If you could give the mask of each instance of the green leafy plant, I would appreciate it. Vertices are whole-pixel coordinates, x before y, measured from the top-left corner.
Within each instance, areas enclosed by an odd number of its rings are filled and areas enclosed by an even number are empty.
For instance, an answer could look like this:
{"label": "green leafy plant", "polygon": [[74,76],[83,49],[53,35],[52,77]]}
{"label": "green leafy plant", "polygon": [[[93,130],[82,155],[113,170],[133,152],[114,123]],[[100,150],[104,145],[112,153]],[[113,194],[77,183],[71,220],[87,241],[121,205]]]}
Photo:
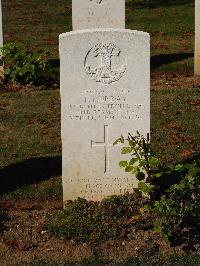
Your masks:
{"label": "green leafy plant", "polygon": [[130,133],[126,141],[123,136],[115,141],[114,145],[127,142],[129,144],[121,149],[121,154],[130,154],[131,156],[130,160],[122,161],[119,162],[120,167],[124,168],[126,172],[131,172],[135,175],[139,182],[138,185],[138,189],[145,194],[151,199],[150,204],[145,206],[145,209],[153,213],[157,217],[154,222],[154,232],[161,233],[165,240],[169,240],[170,237],[176,234],[185,228],[194,228],[194,225],[197,229],[200,224],[200,165],[198,159],[194,159],[190,162],[165,165],[164,163],[161,163],[159,159],[151,149],[149,138],[145,139],[138,131],[137,135],[133,137]]}
{"label": "green leafy plant", "polygon": [[38,81],[41,77],[42,75],[49,67],[48,59],[51,55],[50,51],[46,51],[39,54],[33,52],[28,49],[24,44],[20,43],[8,43],[3,46],[2,51],[3,59],[5,63],[5,68],[4,75],[5,73],[5,78],[10,79],[14,81],[25,83],[34,83]]}
{"label": "green leafy plant", "polygon": [[131,154],[130,160],[120,161],[118,166],[125,168],[125,172],[131,172],[135,175],[139,182],[138,187],[143,193],[149,194],[153,191],[155,187],[154,182],[155,177],[160,175],[160,172],[155,172],[155,168],[156,170],[159,164],[161,167],[161,165],[157,156],[151,151],[150,147],[150,143],[149,136],[145,139],[138,131],[136,137],[129,134],[127,139],[125,140],[123,136],[116,140],[113,145],[121,143],[124,144],[127,140],[127,145],[121,149],[121,154]]}

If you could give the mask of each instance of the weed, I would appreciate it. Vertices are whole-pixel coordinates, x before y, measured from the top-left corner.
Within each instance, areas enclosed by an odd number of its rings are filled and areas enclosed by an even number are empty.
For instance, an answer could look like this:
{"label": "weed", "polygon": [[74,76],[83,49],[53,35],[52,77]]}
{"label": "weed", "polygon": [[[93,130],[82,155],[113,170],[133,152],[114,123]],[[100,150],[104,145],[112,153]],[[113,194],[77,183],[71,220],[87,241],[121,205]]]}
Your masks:
{"label": "weed", "polygon": [[6,63],[5,66],[4,75],[5,73],[5,78],[15,81],[23,83],[34,83],[38,82],[41,78],[43,73],[48,70],[50,66],[48,63],[48,59],[51,55],[50,51],[46,51],[39,54],[34,53],[31,51],[21,43],[6,43],[2,49],[3,59]]}
{"label": "weed", "polygon": [[130,154],[130,160],[120,162],[119,166],[124,168],[126,172],[131,172],[139,180],[138,189],[142,192],[150,196],[151,202],[149,205],[145,206],[147,210],[151,212],[157,216],[154,222],[154,231],[161,234],[165,240],[169,240],[169,238],[176,235],[186,228],[190,228],[192,230],[199,227],[200,223],[200,203],[199,205],[200,197],[200,162],[198,158],[194,158],[191,162],[172,164],[167,165],[161,162],[154,152],[151,149],[149,138],[145,139],[138,131],[136,136],[129,135],[126,141],[123,136],[115,141],[114,145],[127,142],[127,145],[121,149],[122,154]]}
{"label": "weed", "polygon": [[60,237],[64,237],[66,239],[75,239],[85,241],[97,241],[104,240],[109,238],[120,237],[121,234],[126,234],[126,228],[123,223],[134,215],[138,213],[139,206],[141,206],[141,200],[139,195],[135,194],[128,194],[120,196],[113,196],[103,200],[102,202],[89,202],[84,199],[78,199],[74,201],[70,201],[66,202],[64,211],[62,210],[52,212],[48,215],[46,223],[46,228],[52,233]]}

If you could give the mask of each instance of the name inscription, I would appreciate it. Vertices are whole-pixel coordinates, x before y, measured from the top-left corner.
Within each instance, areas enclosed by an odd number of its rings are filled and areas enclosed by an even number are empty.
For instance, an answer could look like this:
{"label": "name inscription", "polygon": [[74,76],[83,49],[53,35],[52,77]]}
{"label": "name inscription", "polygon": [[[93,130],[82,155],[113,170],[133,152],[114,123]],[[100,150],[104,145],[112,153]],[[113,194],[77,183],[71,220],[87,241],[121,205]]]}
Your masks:
{"label": "name inscription", "polygon": [[144,106],[139,103],[131,105],[128,100],[130,97],[130,93],[128,90],[122,89],[119,91],[113,91],[112,95],[107,95],[104,89],[96,90],[86,90],[81,93],[81,98],[80,103],[70,103],[68,107],[69,107],[69,113],[68,118],[72,120],[80,120],[78,121],[87,120],[102,120],[106,121],[113,120],[117,119],[122,120],[141,119],[142,117],[141,113]]}

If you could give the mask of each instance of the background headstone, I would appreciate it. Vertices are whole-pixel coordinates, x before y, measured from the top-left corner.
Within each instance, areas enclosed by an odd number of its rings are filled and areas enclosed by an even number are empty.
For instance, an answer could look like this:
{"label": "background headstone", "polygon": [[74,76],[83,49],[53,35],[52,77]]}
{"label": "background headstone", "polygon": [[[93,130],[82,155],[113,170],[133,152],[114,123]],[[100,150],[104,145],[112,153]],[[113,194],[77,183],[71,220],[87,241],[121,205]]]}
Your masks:
{"label": "background headstone", "polygon": [[196,75],[200,75],[200,0],[195,0],[195,73]]}
{"label": "background headstone", "polygon": [[77,30],[91,28],[125,28],[125,0],[72,0],[72,18],[73,30]]}
{"label": "background headstone", "polygon": [[113,142],[122,135],[127,136],[129,131],[134,135],[137,130],[141,133],[145,135],[150,132],[150,44],[149,35],[146,33],[128,30],[110,29],[90,29],[92,30],[79,31],[67,33],[60,35],[61,90],[62,134],[63,181],[64,201],[69,200],[73,200],[79,197],[97,201],[107,196],[121,194],[128,191],[131,192],[138,183],[132,174],[124,172],[124,169],[120,169],[118,163],[122,158],[120,145],[113,146]]}

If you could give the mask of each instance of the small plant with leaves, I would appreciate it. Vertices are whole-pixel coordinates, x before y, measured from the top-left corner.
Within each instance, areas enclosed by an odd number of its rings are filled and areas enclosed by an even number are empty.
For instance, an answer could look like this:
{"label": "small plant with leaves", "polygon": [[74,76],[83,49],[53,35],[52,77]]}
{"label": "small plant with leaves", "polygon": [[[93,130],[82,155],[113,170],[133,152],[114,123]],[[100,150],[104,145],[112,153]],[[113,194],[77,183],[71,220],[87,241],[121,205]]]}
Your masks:
{"label": "small plant with leaves", "polygon": [[24,44],[20,43],[8,43],[3,46],[2,50],[3,60],[5,63],[5,68],[4,75],[5,73],[5,78],[10,79],[17,82],[28,83],[34,83],[38,81],[41,77],[42,73],[44,73],[49,68],[48,59],[51,55],[50,51],[46,51],[39,54],[33,52],[28,49]]}
{"label": "small plant with leaves", "polygon": [[139,182],[139,189],[144,193],[150,194],[154,189],[155,188],[154,183],[154,178],[159,175],[159,173],[155,173],[155,169],[160,165],[161,167],[161,165],[157,156],[152,152],[150,148],[150,145],[149,134],[146,139],[145,139],[138,131],[136,136],[131,136],[133,135],[129,134],[127,140],[125,140],[123,136],[116,140],[113,145],[119,144],[119,143],[123,144],[127,141],[128,145],[122,148],[121,151],[122,154],[131,154],[131,156],[130,160],[121,161],[119,162],[119,166],[125,168],[125,172],[131,172],[135,175]]}
{"label": "small plant with leaves", "polygon": [[149,137],[145,139],[138,131],[136,137],[129,134],[127,139],[125,140],[123,136],[115,141],[114,145],[121,143],[123,144],[128,143],[121,151],[122,154],[130,154],[131,156],[130,160],[122,161],[119,162],[120,167],[124,168],[126,172],[132,172],[139,181],[138,185],[138,189],[149,196],[151,200],[149,205],[145,205],[145,209],[155,214],[157,218],[154,221],[154,231],[161,234],[165,240],[169,240],[170,237],[180,232],[185,228],[198,228],[200,225],[200,164],[198,159],[193,159],[191,162],[165,165],[164,163],[161,163],[159,159],[151,149]]}

